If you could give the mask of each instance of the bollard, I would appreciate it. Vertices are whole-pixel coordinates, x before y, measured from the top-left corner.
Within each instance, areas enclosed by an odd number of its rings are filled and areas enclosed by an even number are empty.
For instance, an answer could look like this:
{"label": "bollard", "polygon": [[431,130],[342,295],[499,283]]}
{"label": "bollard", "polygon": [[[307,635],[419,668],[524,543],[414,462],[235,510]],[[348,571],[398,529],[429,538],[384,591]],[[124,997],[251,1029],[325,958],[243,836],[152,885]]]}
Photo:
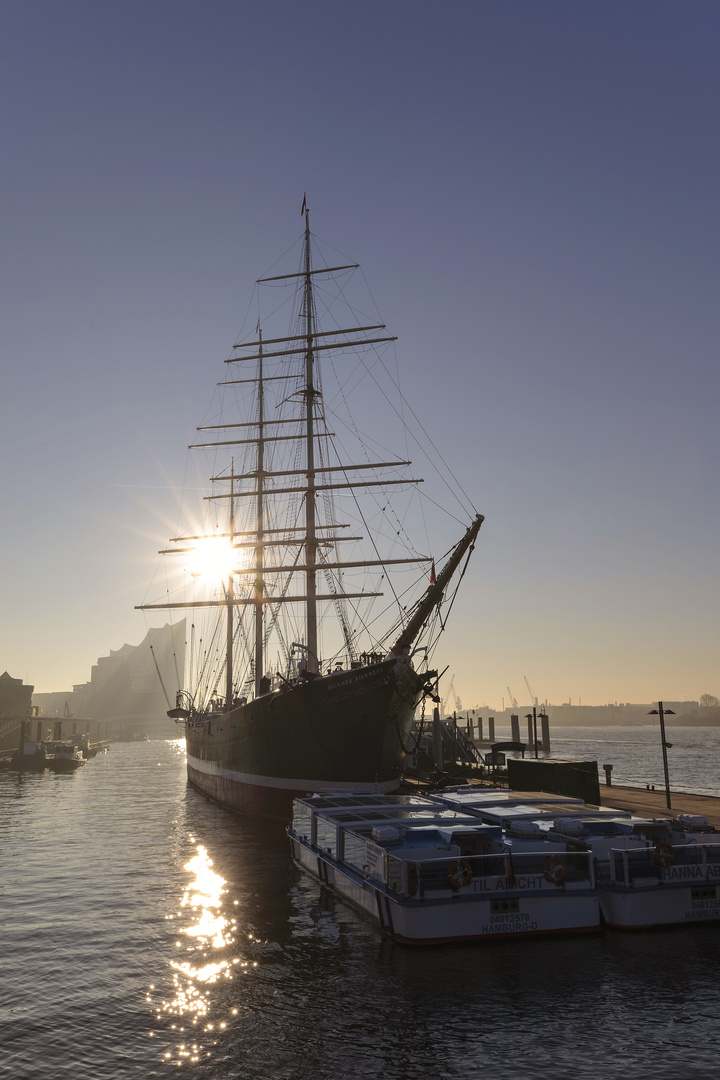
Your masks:
{"label": "bollard", "polygon": [[609,786],[612,784],[611,777],[613,766],[612,764],[605,764],[601,767],[605,770],[606,778],[606,785]]}

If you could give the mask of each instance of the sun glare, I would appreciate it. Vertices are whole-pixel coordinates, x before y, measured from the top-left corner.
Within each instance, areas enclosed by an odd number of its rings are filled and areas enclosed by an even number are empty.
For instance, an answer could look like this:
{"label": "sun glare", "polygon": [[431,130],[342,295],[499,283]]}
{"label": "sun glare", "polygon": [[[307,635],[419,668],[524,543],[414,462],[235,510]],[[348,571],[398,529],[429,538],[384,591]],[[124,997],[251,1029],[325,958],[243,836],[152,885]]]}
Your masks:
{"label": "sun glare", "polygon": [[237,555],[227,537],[210,537],[195,542],[194,550],[188,553],[186,568],[194,578],[201,578],[211,583],[219,583],[226,579],[231,571],[237,568]]}

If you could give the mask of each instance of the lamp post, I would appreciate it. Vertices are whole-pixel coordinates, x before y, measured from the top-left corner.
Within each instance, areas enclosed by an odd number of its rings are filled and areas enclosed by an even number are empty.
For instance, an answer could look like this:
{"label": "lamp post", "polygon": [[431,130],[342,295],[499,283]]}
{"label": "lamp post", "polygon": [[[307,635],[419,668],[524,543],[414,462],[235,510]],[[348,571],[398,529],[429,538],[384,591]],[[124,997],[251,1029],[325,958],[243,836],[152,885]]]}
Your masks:
{"label": "lamp post", "polygon": [[663,709],[663,703],[659,700],[657,709],[650,710],[649,715],[659,715],[661,735],[666,795],[667,808],[672,810],[670,793],[667,750],[673,745],[666,741],[664,719],[665,715],[676,715],[672,709]]}

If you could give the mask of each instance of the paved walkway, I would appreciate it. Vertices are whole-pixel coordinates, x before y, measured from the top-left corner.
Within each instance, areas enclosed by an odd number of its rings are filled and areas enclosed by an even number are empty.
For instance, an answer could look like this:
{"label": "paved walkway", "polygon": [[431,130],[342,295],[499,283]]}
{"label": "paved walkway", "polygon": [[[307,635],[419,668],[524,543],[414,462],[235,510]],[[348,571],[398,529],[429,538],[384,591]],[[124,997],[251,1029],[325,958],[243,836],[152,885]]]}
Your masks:
{"label": "paved walkway", "polygon": [[710,796],[685,794],[671,791],[671,811],[667,807],[666,794],[664,788],[650,792],[643,788],[633,788],[613,785],[609,786],[600,784],[601,805],[630,810],[639,816],[654,817],[675,816],[679,813],[687,813],[695,815],[704,815],[712,825],[720,828],[720,798]]}

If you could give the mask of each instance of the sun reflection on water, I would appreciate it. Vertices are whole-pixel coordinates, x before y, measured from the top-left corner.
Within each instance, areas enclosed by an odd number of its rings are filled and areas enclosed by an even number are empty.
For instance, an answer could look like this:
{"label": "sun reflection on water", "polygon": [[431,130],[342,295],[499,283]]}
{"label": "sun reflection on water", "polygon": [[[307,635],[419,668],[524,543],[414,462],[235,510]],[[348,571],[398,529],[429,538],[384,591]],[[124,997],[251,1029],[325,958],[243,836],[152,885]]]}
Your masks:
{"label": "sun reflection on water", "polygon": [[[227,892],[225,880],[212,869],[212,862],[205,847],[198,844],[197,853],[183,868],[194,877],[184,891],[178,912],[164,916],[168,920],[182,920],[184,924],[174,931],[181,937],[173,943],[176,949],[183,949],[188,957],[170,961],[174,996],[155,1008],[157,1018],[173,1018],[176,1022],[169,1025],[171,1031],[184,1034],[188,1023],[188,1033],[195,1027],[209,1036],[226,1028],[226,1021],[237,1015],[237,1009],[223,1004],[217,988],[213,992],[213,987],[222,980],[233,980],[233,970],[246,970],[254,965],[229,954],[236,942],[236,920],[223,915],[223,899]],[[186,1043],[179,1044],[174,1054],[168,1051],[163,1055],[166,1060],[175,1057],[178,1063],[199,1060],[199,1055],[206,1056],[207,1050],[198,1043]],[[222,1014],[227,1008],[227,1016],[211,1016],[211,1007]]]}

